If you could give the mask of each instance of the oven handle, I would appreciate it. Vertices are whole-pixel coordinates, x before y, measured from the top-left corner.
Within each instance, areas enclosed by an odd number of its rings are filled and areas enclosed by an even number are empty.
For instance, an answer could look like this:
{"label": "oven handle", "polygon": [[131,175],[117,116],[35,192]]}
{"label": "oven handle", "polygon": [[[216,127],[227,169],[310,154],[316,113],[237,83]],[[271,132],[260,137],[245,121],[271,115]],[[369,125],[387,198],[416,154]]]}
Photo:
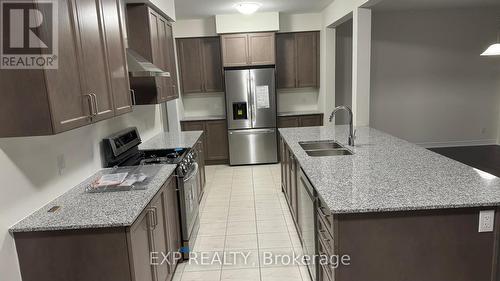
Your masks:
{"label": "oven handle", "polygon": [[192,167],[195,167],[191,169],[189,173],[188,171],[187,175],[189,175],[184,178],[184,182],[188,182],[189,181],[193,178],[198,174],[198,170],[199,168],[197,163],[193,163]]}

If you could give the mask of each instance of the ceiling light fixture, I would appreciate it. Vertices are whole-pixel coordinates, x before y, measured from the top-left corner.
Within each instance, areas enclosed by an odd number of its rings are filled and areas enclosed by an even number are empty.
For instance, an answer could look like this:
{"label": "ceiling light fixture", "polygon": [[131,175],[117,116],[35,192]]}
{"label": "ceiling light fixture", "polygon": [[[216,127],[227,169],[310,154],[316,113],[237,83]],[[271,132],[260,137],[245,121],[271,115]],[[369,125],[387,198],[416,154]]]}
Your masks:
{"label": "ceiling light fixture", "polygon": [[482,56],[500,56],[500,32],[498,32],[497,35],[497,42],[489,46],[481,55]]}
{"label": "ceiling light fixture", "polygon": [[242,2],[234,5],[234,8],[238,10],[241,14],[249,15],[255,13],[262,5],[261,3],[253,2]]}

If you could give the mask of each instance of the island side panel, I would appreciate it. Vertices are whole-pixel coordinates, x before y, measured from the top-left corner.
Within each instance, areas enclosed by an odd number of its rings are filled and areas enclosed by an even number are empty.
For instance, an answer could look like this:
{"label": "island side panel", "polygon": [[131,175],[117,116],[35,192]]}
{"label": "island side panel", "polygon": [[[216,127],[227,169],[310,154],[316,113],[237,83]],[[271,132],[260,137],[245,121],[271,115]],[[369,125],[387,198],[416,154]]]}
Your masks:
{"label": "island side panel", "polygon": [[481,209],[475,208],[438,210],[360,214],[336,215],[337,222],[335,234],[336,247],[336,254],[342,255],[347,253],[351,258],[351,266],[340,266],[335,272],[335,281],[357,281],[361,280],[380,281],[396,280],[415,281],[445,281],[449,280],[458,281],[493,281],[497,274],[497,258],[498,250],[497,242],[500,226],[498,212],[496,208],[495,227],[494,232],[478,233],[479,213]]}
{"label": "island side panel", "polygon": [[60,280],[83,281],[131,281],[131,274],[129,264],[126,232],[124,228],[105,228],[101,229],[92,229],[38,232],[15,233],[14,235],[23,281],[51,281]]}

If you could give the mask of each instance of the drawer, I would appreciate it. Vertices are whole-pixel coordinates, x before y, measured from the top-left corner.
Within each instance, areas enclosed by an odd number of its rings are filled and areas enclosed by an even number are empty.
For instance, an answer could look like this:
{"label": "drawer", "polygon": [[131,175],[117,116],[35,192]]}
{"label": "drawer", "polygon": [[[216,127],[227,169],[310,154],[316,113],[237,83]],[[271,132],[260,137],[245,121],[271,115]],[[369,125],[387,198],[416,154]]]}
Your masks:
{"label": "drawer", "polygon": [[333,237],[334,231],[334,229],[333,216],[327,206],[320,200],[318,200],[318,206],[317,211],[319,219],[323,221],[326,229]]}
{"label": "drawer", "polygon": [[319,216],[319,213],[318,215],[317,223],[317,227],[318,233],[317,231],[318,241],[319,241],[324,245],[325,249],[325,253],[330,256],[334,254],[334,241],[333,237],[329,231],[327,230],[326,225],[323,221]]}

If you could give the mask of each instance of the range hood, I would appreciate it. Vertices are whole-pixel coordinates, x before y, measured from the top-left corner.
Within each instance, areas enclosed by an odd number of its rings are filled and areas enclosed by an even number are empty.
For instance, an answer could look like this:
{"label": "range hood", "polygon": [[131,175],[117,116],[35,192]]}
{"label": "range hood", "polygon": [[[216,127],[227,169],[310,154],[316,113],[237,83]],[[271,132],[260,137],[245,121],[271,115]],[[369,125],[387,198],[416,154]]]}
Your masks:
{"label": "range hood", "polygon": [[170,77],[170,73],[162,70],[147,60],[136,52],[130,49],[127,49],[127,60],[130,77]]}

